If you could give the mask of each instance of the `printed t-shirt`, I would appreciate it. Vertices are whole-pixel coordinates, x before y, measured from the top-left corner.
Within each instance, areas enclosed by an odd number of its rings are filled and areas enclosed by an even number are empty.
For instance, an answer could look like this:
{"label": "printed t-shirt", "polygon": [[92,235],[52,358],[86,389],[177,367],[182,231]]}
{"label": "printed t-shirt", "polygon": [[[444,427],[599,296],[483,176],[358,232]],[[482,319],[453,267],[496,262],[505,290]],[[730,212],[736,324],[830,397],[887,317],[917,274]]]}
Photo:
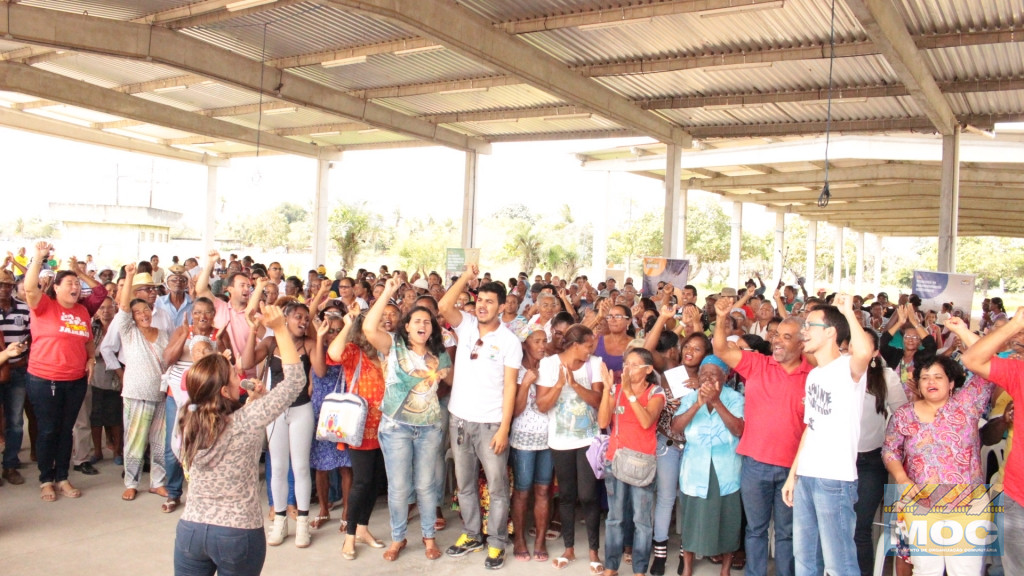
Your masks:
{"label": "printed t-shirt", "polygon": [[84,305],[76,304],[70,308],[65,308],[49,296],[43,295],[35,308],[31,310],[30,328],[32,337],[32,349],[29,359],[28,373],[43,379],[57,381],[71,381],[86,377],[87,372],[86,365],[88,357],[85,345],[92,339],[91,318]]}
{"label": "printed t-shirt", "polygon": [[[597,420],[597,410],[585,402],[567,383],[562,389],[553,407],[548,410],[548,444],[550,448],[558,450],[571,450],[588,446],[599,431]],[[573,372],[574,379],[584,388],[593,390],[593,383],[601,378],[601,359],[592,355],[581,368]],[[557,384],[561,361],[558,354],[541,359],[538,369],[538,386],[553,387]]]}
{"label": "printed t-shirt", "polygon": [[850,373],[851,356],[840,356],[826,365],[814,368],[808,375],[805,390],[805,406],[804,421],[808,426],[798,465],[797,474],[803,476],[843,481],[854,481],[858,478],[856,464],[860,434],[860,424],[866,387],[866,372],[854,383]]}

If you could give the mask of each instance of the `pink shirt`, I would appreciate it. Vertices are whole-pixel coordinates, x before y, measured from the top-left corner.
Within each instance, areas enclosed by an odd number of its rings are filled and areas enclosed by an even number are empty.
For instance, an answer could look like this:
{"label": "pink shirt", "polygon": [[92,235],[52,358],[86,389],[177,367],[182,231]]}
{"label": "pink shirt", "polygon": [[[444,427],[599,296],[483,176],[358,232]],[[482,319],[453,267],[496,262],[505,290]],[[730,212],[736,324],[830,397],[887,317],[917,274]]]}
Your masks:
{"label": "pink shirt", "polygon": [[[231,304],[218,298],[213,298],[215,310],[214,325],[218,332],[226,329],[231,342],[233,358],[240,358],[242,354],[242,346],[245,346],[251,331],[246,319],[244,309],[240,312],[234,310]],[[257,373],[255,367],[245,371],[246,377],[255,377]]]}

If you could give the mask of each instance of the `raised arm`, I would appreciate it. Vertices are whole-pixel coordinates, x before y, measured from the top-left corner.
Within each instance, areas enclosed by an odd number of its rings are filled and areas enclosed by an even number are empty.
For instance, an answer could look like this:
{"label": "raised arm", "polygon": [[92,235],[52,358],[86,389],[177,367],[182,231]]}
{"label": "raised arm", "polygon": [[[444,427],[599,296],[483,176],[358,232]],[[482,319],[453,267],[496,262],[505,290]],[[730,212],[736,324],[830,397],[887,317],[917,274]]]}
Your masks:
{"label": "raised arm", "polygon": [[442,317],[453,327],[458,326],[463,321],[462,313],[459,309],[455,307],[459,294],[465,291],[466,287],[470,280],[477,278],[479,271],[477,264],[467,264],[466,269],[452,287],[447,291],[438,304],[439,311]]}
{"label": "raised arm", "polygon": [[858,381],[865,373],[874,351],[873,340],[868,336],[853,309],[852,304],[853,299],[849,294],[839,293],[835,300],[838,308],[843,314],[849,325],[850,335],[849,352],[851,357],[850,364],[851,379]]}
{"label": "raised arm", "polygon": [[344,317],[342,330],[338,333],[330,343],[327,350],[327,354],[332,362],[340,362],[345,348],[348,342],[355,320],[361,312],[358,307],[353,307]]}
{"label": "raised arm", "polygon": [[783,299],[782,294],[780,289],[776,289],[773,296],[776,306],[777,313],[781,318],[785,319],[790,315],[785,306],[785,303]]}
{"label": "raised arm", "polygon": [[119,302],[118,302],[120,310],[130,313],[130,305],[132,297],[134,291],[132,289],[133,279],[136,273],[136,264],[130,263],[125,266],[125,281],[123,287],[119,293]]}
{"label": "raised arm", "polygon": [[43,295],[39,285],[39,278],[42,262],[47,256],[52,249],[52,245],[44,241],[41,241],[36,244],[36,252],[35,256],[31,261],[25,275],[24,285],[26,294],[26,302],[31,309],[35,309],[38,305]]}
{"label": "raised arm", "polygon": [[315,344],[310,352],[310,358],[312,371],[319,377],[324,377],[327,371],[326,354],[327,343],[325,340],[331,323],[330,318],[326,318],[316,327],[316,333]]}
{"label": "raised arm", "polygon": [[651,352],[654,362],[654,368],[659,372],[664,371],[665,361],[663,354],[657,351],[657,347],[665,326],[669,319],[674,318],[675,306],[669,303],[663,306],[654,325],[645,337],[644,344],[644,348]]}
{"label": "raised arm", "polygon": [[[211,250],[208,254],[207,261],[203,269],[200,273],[196,281],[195,295],[197,298],[202,297],[208,297],[212,302],[215,297],[209,285],[211,274],[220,256],[216,250]],[[257,296],[256,300],[260,300]]]}
{"label": "raised arm", "polygon": [[392,344],[392,336],[386,332],[381,324],[382,315],[397,287],[398,283],[395,278],[388,278],[381,294],[367,313],[363,323],[363,332],[367,339],[380,353],[387,354]]}
{"label": "raised arm", "polygon": [[975,343],[962,355],[961,359],[965,367],[983,378],[988,379],[990,374],[992,357],[998,353],[1012,336],[1024,328],[1024,307],[1020,307],[1014,315],[1007,323],[984,336]]}
{"label": "raised arm", "polygon": [[[712,347],[716,356],[720,358],[732,368],[739,364],[742,359],[742,351],[738,348],[728,346],[727,341],[728,336],[724,322],[716,322],[712,340]],[[721,297],[715,303],[715,308],[718,318],[724,318],[728,316],[732,308],[731,298],[725,297]]]}

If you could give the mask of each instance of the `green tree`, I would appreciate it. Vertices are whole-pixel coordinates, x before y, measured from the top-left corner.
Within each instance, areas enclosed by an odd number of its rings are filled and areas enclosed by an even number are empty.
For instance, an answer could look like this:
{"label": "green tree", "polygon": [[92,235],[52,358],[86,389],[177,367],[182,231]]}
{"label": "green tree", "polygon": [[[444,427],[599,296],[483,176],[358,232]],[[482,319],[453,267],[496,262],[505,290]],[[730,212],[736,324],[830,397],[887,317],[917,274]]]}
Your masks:
{"label": "green tree", "polygon": [[504,251],[506,256],[518,262],[520,270],[525,271],[527,275],[531,275],[541,260],[543,249],[543,240],[540,233],[532,227],[529,222],[524,220],[512,230],[504,246]]}
{"label": "green tree", "polygon": [[636,274],[640,272],[643,256],[657,256],[661,254],[663,249],[664,227],[663,213],[656,211],[648,211],[628,223],[624,229],[620,228],[610,234],[607,241],[609,260],[614,263],[623,263],[630,274]]}
{"label": "green tree", "polygon": [[356,204],[352,203],[342,203],[333,208],[329,216],[330,238],[338,253],[342,256],[343,264],[346,269],[354,269],[355,261],[361,251],[371,245],[367,240],[368,233],[374,220],[373,215],[366,207],[366,202]]}
{"label": "green tree", "polygon": [[441,223],[436,223],[431,217],[425,221],[418,219],[406,220],[404,228],[406,235],[396,242],[396,246],[402,267],[411,271],[421,270],[427,272],[439,269],[442,273],[446,262],[446,248],[459,245],[458,228],[452,219],[447,219]]}
{"label": "green tree", "polygon": [[687,212],[686,241],[686,253],[693,257],[691,263],[691,277],[697,277],[705,266],[715,263],[728,262],[729,258],[731,231],[730,219],[721,206],[719,202],[711,200],[706,202],[690,203]]}

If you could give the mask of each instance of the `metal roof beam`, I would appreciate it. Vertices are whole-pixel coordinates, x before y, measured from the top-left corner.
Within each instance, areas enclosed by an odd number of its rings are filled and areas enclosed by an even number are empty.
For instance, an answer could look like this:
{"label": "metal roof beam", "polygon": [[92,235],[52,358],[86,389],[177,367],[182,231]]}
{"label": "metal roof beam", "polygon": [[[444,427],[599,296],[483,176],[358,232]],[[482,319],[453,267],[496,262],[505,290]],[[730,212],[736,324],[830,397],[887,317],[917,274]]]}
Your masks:
{"label": "metal roof beam", "polygon": [[564,63],[509,35],[493,28],[490,22],[459,5],[453,0],[331,0],[334,5],[384,18],[410,28],[424,36],[436,39],[450,49],[522,79],[540,89],[585,107],[602,116],[625,127],[637,130],[666,143],[676,143],[690,147],[691,137],[680,128],[650,113],[640,109],[618,94],[567,69]]}
{"label": "metal roof beam", "polygon": [[7,62],[0,64],[0,88],[14,92],[28,94],[147,123],[251,145],[257,145],[296,155],[317,157],[317,146],[269,134],[259,134],[257,130],[209,118],[172,107],[121,93],[54,73],[24,65]]}
{"label": "metal roof beam", "polygon": [[443,128],[387,108],[342,94],[323,85],[277,69],[263,67],[260,63],[233,52],[160,26],[123,22],[14,4],[0,12],[0,34],[12,41],[51,46],[156,62],[243,88],[272,95],[300,106],[366,123],[378,128],[462,150],[489,151],[489,142]]}
{"label": "metal roof beam", "polygon": [[[938,130],[928,117],[900,118],[853,120],[833,120],[829,126],[823,121],[801,122],[784,122],[765,124],[705,125],[686,127],[694,138],[731,138],[754,137],[787,136],[801,134],[823,134],[828,127],[832,133],[893,132],[917,131],[922,132],[934,132]],[[954,121],[964,125],[970,124],[976,127],[990,129],[998,122],[1017,122],[1024,121],[1024,114],[1018,113],[1007,114],[969,115],[954,117]]]}
{"label": "metal roof beam", "polygon": [[316,0],[277,0],[271,4],[267,4],[246,9],[234,11],[227,10],[226,5],[237,0],[205,0],[181,7],[168,9],[132,21],[141,23],[158,24],[174,29],[186,28],[213,24],[232,19],[249,15],[256,14],[291,5],[309,2],[316,2]]}
{"label": "metal roof beam", "polygon": [[200,154],[168,146],[106,132],[32,114],[0,108],[0,125],[19,130],[127,151],[183,161],[216,166],[225,166],[230,163],[225,159],[206,154]]}
{"label": "metal roof beam", "polygon": [[213,82],[205,77],[192,74],[188,74],[162,79],[122,85],[112,89],[125,94],[132,94],[152,92],[159,90],[184,86],[185,87],[196,85],[212,84]]}
{"label": "metal roof beam", "polygon": [[[888,163],[865,166],[832,168],[829,172],[830,180],[834,182],[863,182],[872,183],[882,181],[903,180],[909,182],[929,182],[936,186],[941,177],[941,166],[927,166],[911,163]],[[824,180],[825,175],[823,170],[808,170],[810,171],[780,172],[772,174],[713,178],[699,182],[702,188],[712,190],[735,190],[797,186],[819,187]],[[1021,186],[1020,171],[964,168],[960,172],[961,187],[974,187],[971,185],[1010,186]],[[845,190],[852,192],[857,188],[843,188],[835,190],[835,194],[845,194]]]}
{"label": "metal roof beam", "polygon": [[555,106],[532,108],[473,112],[463,112],[420,116],[420,118],[433,123],[451,123],[474,122],[504,120],[516,120],[522,118],[532,118],[555,117],[562,115],[570,115],[591,112],[584,108],[571,105],[567,106]]}
{"label": "metal roof beam", "polygon": [[[854,203],[867,200],[895,200],[913,198],[920,200],[936,201],[939,196],[939,180],[931,183],[899,184],[884,186],[864,186],[837,188],[833,187],[830,205],[839,202]],[[804,192],[769,192],[761,194],[738,194],[726,193],[721,195],[727,200],[761,204],[773,209],[785,211],[788,206],[777,206],[784,203],[816,204],[820,191],[815,189]],[[1024,200],[1024,181],[1019,188],[973,185],[961,182],[960,193],[961,199],[968,202],[990,200]]]}
{"label": "metal roof beam", "polygon": [[847,0],[847,6],[859,21],[872,41],[910,92],[911,96],[939,132],[944,135],[952,135],[956,124],[954,113],[944,97],[892,0]]}
{"label": "metal roof beam", "polygon": [[[494,143],[511,142],[556,141],[593,139],[638,137],[648,135],[634,129],[611,129],[605,130],[562,132],[539,133],[525,134],[509,134],[488,136],[489,141]],[[649,174],[637,174],[643,176]]]}

